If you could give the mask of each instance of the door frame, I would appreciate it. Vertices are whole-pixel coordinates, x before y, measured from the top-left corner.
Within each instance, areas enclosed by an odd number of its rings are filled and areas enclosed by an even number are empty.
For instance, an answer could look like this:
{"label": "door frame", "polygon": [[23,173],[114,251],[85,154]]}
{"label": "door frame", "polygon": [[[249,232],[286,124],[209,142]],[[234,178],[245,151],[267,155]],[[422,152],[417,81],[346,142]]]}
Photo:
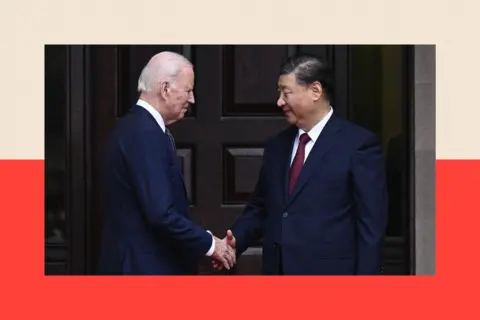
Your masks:
{"label": "door frame", "polygon": [[416,232],[415,228],[416,212],[415,204],[416,192],[415,177],[416,173],[415,162],[415,45],[407,45],[404,47],[405,71],[405,93],[401,96],[405,98],[402,104],[406,106],[403,122],[405,132],[407,133],[406,150],[408,150],[407,169],[409,182],[403,187],[408,188],[405,192],[407,199],[404,199],[408,209],[408,214],[406,218],[405,227],[408,232],[407,242],[408,256],[408,269],[410,275],[416,275]]}
{"label": "door frame", "polygon": [[[88,239],[86,230],[89,224],[87,212],[89,212],[90,177],[89,170],[89,145],[88,140],[90,135],[88,116],[89,110],[88,106],[89,99],[88,90],[87,47],[82,45],[66,45],[66,71],[65,84],[66,88],[65,147],[65,198],[66,228],[67,238],[66,249],[67,253],[65,262],[51,262],[45,261],[45,275],[53,274],[57,275],[66,274],[81,275],[87,273],[86,264],[88,257]],[[45,250],[49,247],[46,243]]]}

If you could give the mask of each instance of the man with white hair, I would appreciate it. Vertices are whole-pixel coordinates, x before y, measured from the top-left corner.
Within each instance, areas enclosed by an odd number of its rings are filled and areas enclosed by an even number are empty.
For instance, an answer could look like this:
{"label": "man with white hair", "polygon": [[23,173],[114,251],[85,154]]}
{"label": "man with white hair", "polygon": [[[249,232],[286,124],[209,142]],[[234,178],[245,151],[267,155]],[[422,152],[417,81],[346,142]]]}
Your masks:
{"label": "man with white hair", "polygon": [[101,274],[116,274],[191,275],[197,273],[197,264],[202,257],[209,256],[219,261],[229,270],[235,263],[235,251],[224,242],[203,228],[195,224],[189,219],[187,198],[182,176],[175,152],[175,144],[167,126],[183,118],[190,104],[194,103],[194,73],[192,64],[183,56],[172,52],[163,52],[153,56],[141,73],[138,83],[139,99],[136,104],[126,116],[119,120],[106,148],[104,175],[105,181],[106,210],[99,270]]}

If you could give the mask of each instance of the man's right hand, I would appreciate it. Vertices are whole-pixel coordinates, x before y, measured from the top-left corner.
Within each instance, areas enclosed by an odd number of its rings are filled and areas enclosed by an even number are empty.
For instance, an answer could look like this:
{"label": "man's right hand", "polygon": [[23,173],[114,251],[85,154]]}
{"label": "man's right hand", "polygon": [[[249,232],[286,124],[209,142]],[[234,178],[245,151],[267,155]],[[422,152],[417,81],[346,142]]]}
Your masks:
{"label": "man's right hand", "polygon": [[[225,238],[220,241],[222,241],[227,244],[229,248],[233,249],[235,255],[236,253],[236,240],[231,230],[228,230]],[[226,268],[225,264],[220,263],[218,260],[214,259],[212,259],[212,266],[219,271],[223,269],[224,265]],[[216,240],[218,239],[217,237]]]}
{"label": "man's right hand", "polygon": [[224,267],[228,270],[234,266],[236,262],[236,253],[233,247],[229,245],[225,239],[220,239],[214,236],[215,242],[215,247],[214,251],[212,255],[213,260],[221,267],[220,270]]}

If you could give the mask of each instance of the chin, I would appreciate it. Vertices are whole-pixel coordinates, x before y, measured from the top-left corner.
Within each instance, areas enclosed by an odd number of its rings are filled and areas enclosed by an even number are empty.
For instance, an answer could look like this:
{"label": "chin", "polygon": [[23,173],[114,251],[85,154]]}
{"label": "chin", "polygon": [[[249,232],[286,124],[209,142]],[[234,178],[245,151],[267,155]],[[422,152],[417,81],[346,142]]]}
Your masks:
{"label": "chin", "polygon": [[297,121],[296,117],[292,115],[287,115],[286,118],[287,122],[292,125],[296,125]]}

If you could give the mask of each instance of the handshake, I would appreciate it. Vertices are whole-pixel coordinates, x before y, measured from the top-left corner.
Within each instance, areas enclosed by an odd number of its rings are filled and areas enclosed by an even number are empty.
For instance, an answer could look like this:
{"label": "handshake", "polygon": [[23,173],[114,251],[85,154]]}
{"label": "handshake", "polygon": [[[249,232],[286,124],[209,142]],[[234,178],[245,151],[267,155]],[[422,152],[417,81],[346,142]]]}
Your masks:
{"label": "handshake", "polygon": [[221,270],[225,268],[228,270],[233,267],[236,263],[236,240],[231,230],[228,230],[225,237],[222,240],[214,236],[215,243],[215,247],[214,251],[212,255],[212,265],[214,269]]}

